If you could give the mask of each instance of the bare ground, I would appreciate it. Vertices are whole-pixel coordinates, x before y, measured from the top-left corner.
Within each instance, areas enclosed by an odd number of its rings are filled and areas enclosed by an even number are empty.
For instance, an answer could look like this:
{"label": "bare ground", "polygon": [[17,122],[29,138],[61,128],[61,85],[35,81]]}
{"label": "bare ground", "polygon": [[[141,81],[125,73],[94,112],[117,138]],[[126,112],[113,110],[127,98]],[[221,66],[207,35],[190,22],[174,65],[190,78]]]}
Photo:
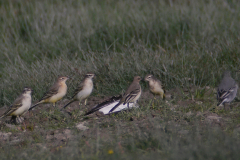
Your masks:
{"label": "bare ground", "polygon": [[[19,148],[30,145],[33,148],[43,150],[49,150],[53,153],[57,152],[63,148],[66,148],[76,141],[80,138],[84,141],[84,145],[91,148],[93,144],[89,144],[92,139],[96,138],[96,133],[100,140],[111,143],[117,138],[119,139],[119,146],[122,153],[125,149],[121,145],[121,139],[125,139],[125,135],[142,133],[147,134],[149,130],[162,129],[168,124],[175,126],[180,137],[188,134],[191,130],[191,126],[197,125],[196,123],[202,127],[208,126],[217,127],[224,131],[225,129],[232,135],[238,136],[240,132],[239,117],[239,113],[234,111],[239,107],[239,102],[232,102],[230,111],[226,111],[221,107],[215,107],[216,103],[214,89],[207,87],[204,92],[204,96],[197,97],[197,90],[202,89],[194,86],[188,89],[184,89],[178,88],[168,91],[165,101],[158,98],[160,97],[155,97],[147,91],[144,91],[139,102],[140,106],[140,109],[129,111],[125,111],[122,113],[106,116],[97,112],[87,116],[81,116],[87,111],[99,103],[109,98],[108,96],[96,97],[90,97],[86,107],[75,102],[70,105],[63,111],[59,110],[69,101],[66,98],[57,104],[57,108],[54,108],[49,104],[40,105],[30,112],[24,115],[25,124],[16,125],[9,122],[10,118],[5,118],[1,123],[0,142],[2,147],[7,144]],[[4,107],[0,109],[0,115],[7,109]],[[155,149],[150,147],[151,151]],[[171,128],[167,130],[170,132]],[[178,128],[180,126],[186,126],[182,127]]]}

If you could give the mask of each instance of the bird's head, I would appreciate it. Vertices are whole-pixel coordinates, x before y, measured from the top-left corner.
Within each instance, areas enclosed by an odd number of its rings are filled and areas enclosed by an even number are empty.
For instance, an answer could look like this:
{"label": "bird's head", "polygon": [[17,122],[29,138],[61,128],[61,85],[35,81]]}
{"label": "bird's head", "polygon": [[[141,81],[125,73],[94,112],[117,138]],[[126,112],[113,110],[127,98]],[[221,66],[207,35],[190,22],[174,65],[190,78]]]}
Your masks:
{"label": "bird's head", "polygon": [[95,74],[93,73],[87,73],[85,76],[85,78],[89,78],[90,79],[94,78]]}
{"label": "bird's head", "polygon": [[152,80],[153,76],[154,75],[149,74],[145,76],[145,81],[149,81]]}
{"label": "bird's head", "polygon": [[70,77],[63,76],[59,76],[57,81],[60,82],[66,82],[69,78]]}
{"label": "bird's head", "polygon": [[139,82],[143,79],[139,76],[135,76],[134,79],[135,82]]}
{"label": "bird's head", "polygon": [[24,87],[23,92],[23,94],[30,94],[34,91],[29,87]]}

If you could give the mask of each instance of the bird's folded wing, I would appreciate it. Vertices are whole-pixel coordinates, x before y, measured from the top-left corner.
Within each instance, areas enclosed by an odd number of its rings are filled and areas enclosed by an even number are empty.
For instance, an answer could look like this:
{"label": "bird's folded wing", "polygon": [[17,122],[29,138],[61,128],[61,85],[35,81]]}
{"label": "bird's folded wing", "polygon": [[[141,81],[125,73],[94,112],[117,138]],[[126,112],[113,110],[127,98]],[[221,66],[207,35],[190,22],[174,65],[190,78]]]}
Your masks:
{"label": "bird's folded wing", "polygon": [[218,90],[218,99],[224,99],[228,97],[232,92],[235,92],[233,91],[237,88],[235,87],[233,87],[228,90],[227,91],[223,90]]}
{"label": "bird's folded wing", "polygon": [[140,91],[139,87],[138,89],[136,89],[125,95],[124,94],[125,99],[124,100],[124,104],[131,102],[139,93]]}
{"label": "bird's folded wing", "polygon": [[17,98],[14,102],[2,116],[6,116],[9,115],[15,111],[20,107],[22,106],[22,101],[23,97],[21,94],[21,96]]}
{"label": "bird's folded wing", "polygon": [[83,88],[84,84],[82,83],[81,82],[77,88],[76,88],[72,97],[73,99]]}
{"label": "bird's folded wing", "polygon": [[52,86],[44,95],[40,100],[40,101],[43,100],[47,99],[51,97],[52,97],[52,96],[57,94],[59,89],[59,85],[57,84],[56,84]]}

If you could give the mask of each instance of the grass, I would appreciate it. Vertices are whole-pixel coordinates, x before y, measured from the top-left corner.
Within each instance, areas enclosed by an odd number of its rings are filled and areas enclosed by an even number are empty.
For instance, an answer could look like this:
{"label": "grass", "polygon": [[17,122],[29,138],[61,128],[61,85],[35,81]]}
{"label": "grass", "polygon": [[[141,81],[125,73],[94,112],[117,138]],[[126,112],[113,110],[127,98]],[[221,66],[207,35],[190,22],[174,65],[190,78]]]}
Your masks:
{"label": "grass", "polygon": [[[140,109],[110,117],[101,118],[96,120],[92,118],[87,119],[77,118],[78,111],[71,118],[57,111],[42,110],[34,119],[30,117],[31,122],[26,135],[21,133],[22,145],[14,145],[3,143],[0,158],[16,159],[20,152],[25,151],[17,158],[24,159],[45,159],[49,157],[53,159],[66,158],[71,159],[79,157],[86,159],[130,159],[137,157],[141,159],[149,159],[160,156],[164,159],[234,159],[238,158],[239,134],[238,128],[239,120],[239,109],[235,106],[229,111],[214,109],[209,111],[216,103],[213,87],[217,87],[224,70],[228,69],[233,71],[232,75],[236,80],[240,78],[234,71],[240,68],[239,48],[240,4],[235,0],[224,0],[214,1],[206,0],[194,1],[184,0],[180,1],[166,0],[146,2],[142,0],[132,1],[123,0],[119,1],[75,0],[63,1],[50,0],[35,1],[21,0],[0,1],[0,106],[9,106],[20,93],[24,86],[29,86],[34,89],[33,102],[37,101],[54,81],[58,75],[71,75],[73,79],[68,81],[68,93],[66,98],[70,97],[75,87],[87,72],[93,72],[97,75],[94,81],[94,91],[91,97],[100,97],[123,93],[135,75],[144,76],[150,72],[161,80],[169,91],[177,89],[172,100],[164,101],[154,101],[145,96],[141,100]],[[72,141],[61,142],[62,147],[56,143],[49,147],[49,141],[45,138],[49,131],[62,129],[70,127],[76,138]],[[79,131],[74,127],[75,123],[86,121],[90,127],[88,131]],[[208,122],[208,114],[216,114],[223,118],[218,122]],[[46,145],[50,150],[39,150],[39,146]],[[1,126],[1,132],[10,131],[6,127]],[[141,83],[143,89],[147,90],[147,83]],[[108,150],[113,150],[113,154],[108,154]],[[206,86],[211,88],[211,92],[207,91]],[[197,88],[192,92],[193,85]],[[203,103],[194,103],[198,101]]]}

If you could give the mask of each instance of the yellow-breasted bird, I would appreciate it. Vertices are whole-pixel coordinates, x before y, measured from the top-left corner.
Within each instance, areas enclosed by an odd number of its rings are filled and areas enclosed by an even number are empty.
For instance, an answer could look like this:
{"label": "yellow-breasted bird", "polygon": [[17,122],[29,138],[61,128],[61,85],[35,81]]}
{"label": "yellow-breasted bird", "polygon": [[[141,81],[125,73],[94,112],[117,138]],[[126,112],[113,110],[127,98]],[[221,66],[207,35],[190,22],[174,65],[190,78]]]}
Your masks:
{"label": "yellow-breasted bird", "polygon": [[56,106],[56,102],[60,100],[66,95],[67,91],[67,87],[66,82],[69,78],[64,76],[59,76],[57,80],[54,84],[44,95],[36,104],[32,106],[29,110],[31,110],[38,105],[44,103],[53,103],[54,108]]}

